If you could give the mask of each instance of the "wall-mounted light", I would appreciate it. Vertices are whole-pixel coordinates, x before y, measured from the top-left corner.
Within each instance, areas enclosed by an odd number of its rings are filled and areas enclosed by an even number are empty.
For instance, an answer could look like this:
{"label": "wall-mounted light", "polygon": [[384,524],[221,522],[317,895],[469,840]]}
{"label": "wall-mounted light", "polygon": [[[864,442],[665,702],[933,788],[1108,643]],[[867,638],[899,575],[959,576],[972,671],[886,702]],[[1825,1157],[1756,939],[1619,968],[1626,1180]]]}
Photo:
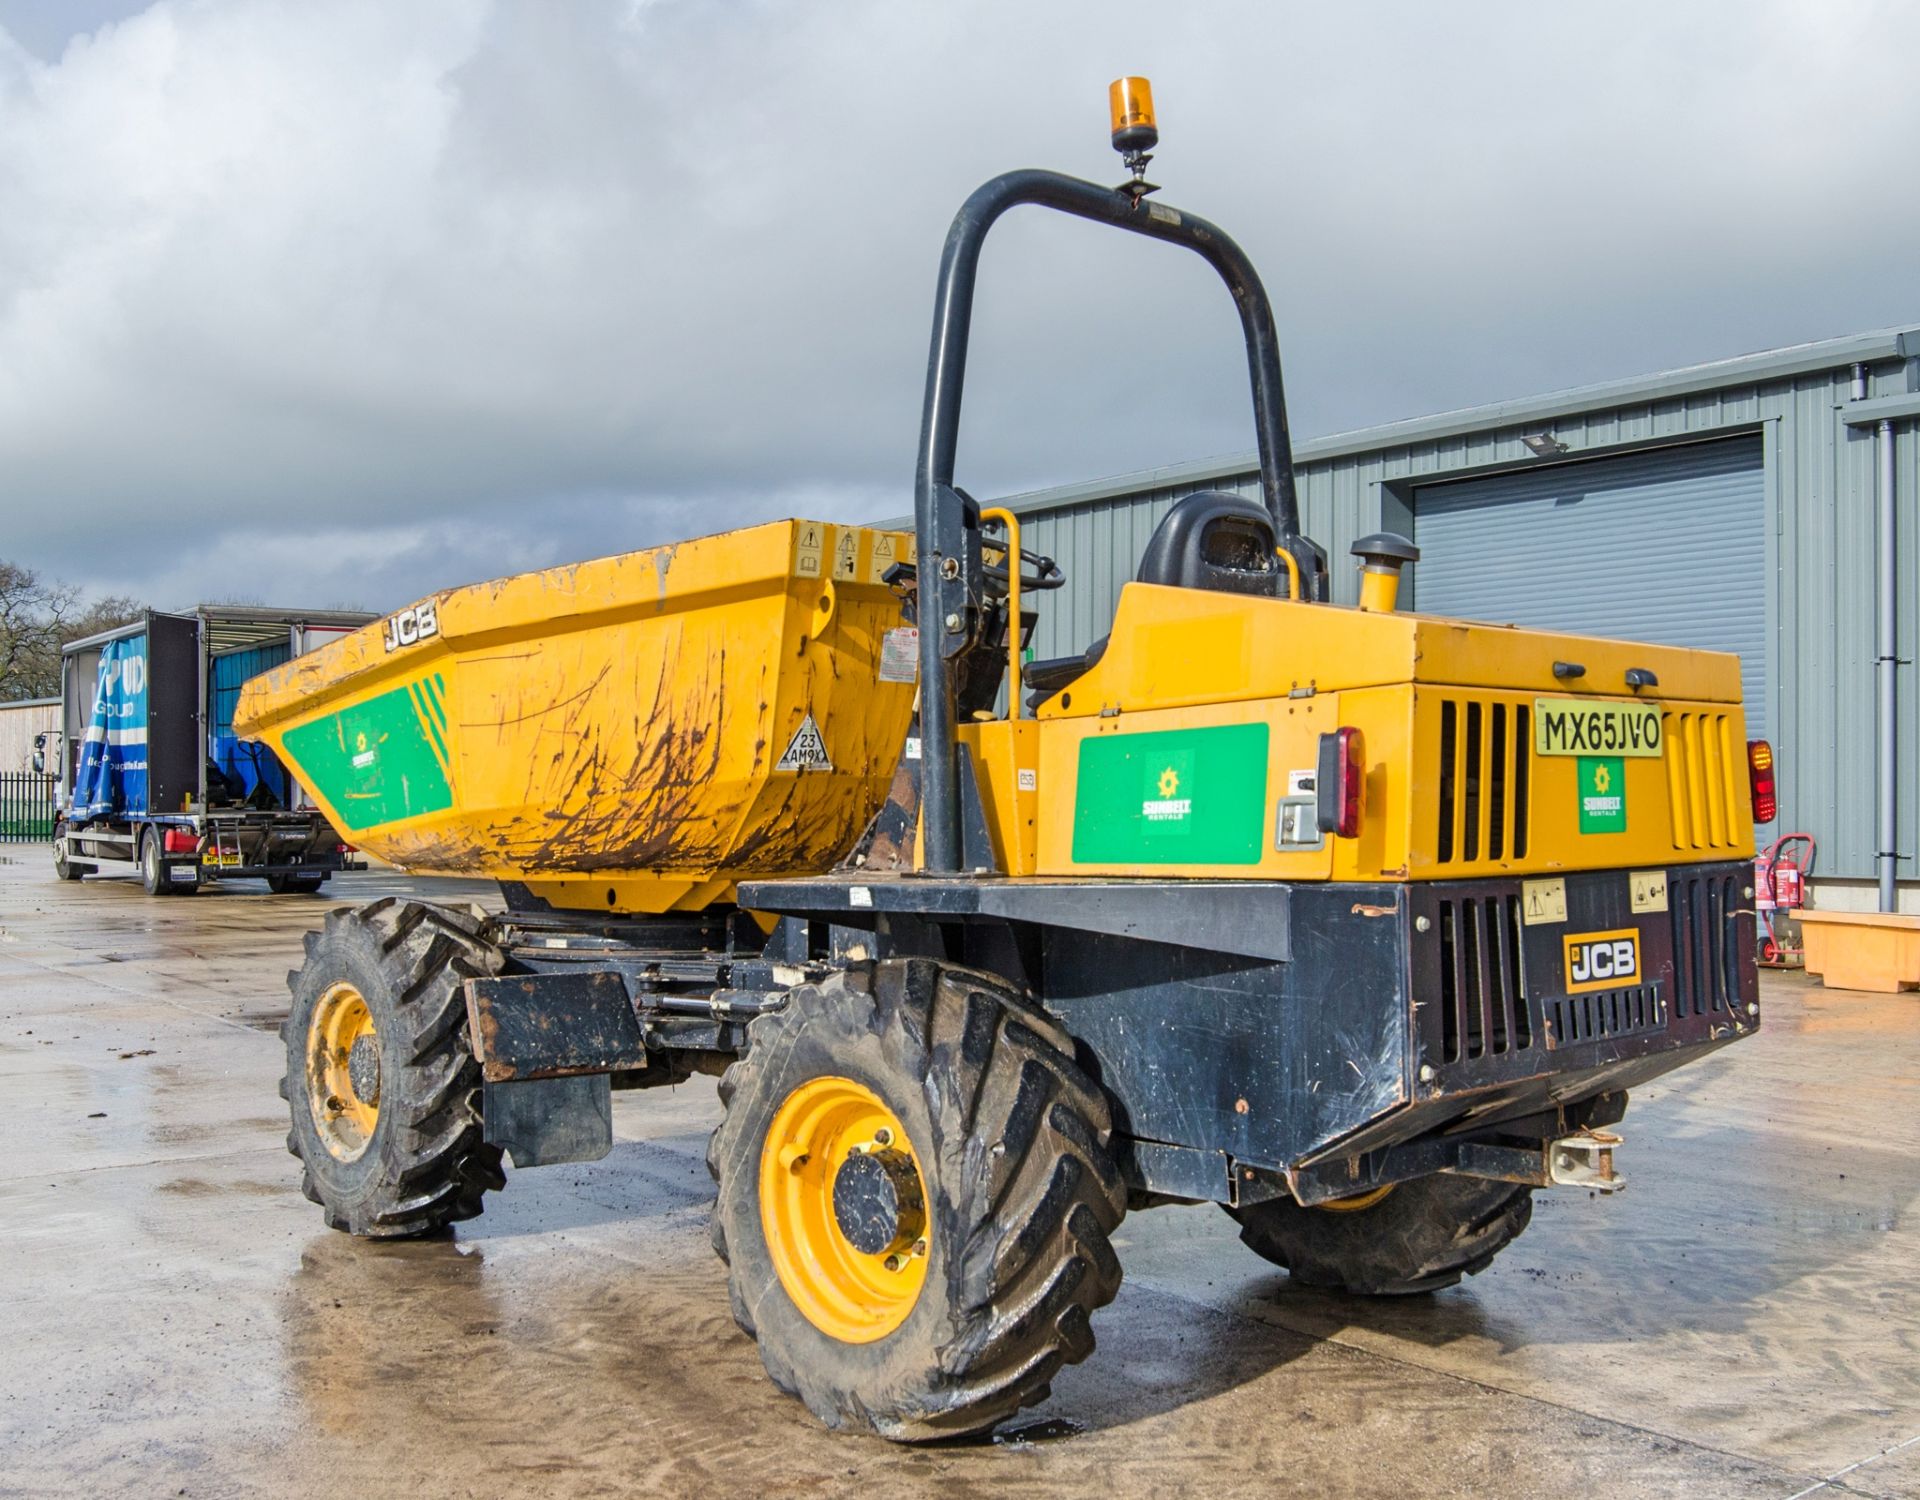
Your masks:
{"label": "wall-mounted light", "polygon": [[1535,456],[1544,458],[1566,453],[1569,449],[1569,445],[1550,434],[1544,433],[1523,434],[1521,441]]}

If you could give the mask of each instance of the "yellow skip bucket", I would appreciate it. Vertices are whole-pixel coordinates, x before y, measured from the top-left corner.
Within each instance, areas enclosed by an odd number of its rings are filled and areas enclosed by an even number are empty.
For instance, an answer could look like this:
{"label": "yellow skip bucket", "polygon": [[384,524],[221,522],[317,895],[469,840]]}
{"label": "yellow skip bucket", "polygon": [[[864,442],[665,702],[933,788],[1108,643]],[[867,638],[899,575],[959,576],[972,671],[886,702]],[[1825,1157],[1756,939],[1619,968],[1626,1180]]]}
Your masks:
{"label": "yellow skip bucket", "polygon": [[893,563],[913,560],[910,535],[793,520],[449,590],[246,683],[236,713],[236,732],[268,743],[347,840],[406,870],[515,880],[557,907],[628,912],[692,910],[729,898],[741,878],[821,873],[845,853],[884,796],[912,713],[912,637],[896,637],[882,678],[887,635],[902,626],[901,600],[880,579]]}

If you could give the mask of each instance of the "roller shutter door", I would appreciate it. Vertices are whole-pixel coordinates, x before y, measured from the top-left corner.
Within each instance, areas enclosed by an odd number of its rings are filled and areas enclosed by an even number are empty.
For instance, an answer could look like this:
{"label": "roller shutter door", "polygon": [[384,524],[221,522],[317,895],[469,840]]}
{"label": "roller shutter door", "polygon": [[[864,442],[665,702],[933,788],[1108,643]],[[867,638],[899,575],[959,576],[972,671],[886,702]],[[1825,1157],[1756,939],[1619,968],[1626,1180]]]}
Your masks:
{"label": "roller shutter door", "polygon": [[1761,440],[1756,436],[1548,466],[1487,478],[1420,487],[1414,493],[1415,533],[1423,555],[1413,571],[1414,608],[1427,612],[1547,629],[1739,652],[1749,733],[1763,735],[1768,674],[1765,559],[1766,515]]}

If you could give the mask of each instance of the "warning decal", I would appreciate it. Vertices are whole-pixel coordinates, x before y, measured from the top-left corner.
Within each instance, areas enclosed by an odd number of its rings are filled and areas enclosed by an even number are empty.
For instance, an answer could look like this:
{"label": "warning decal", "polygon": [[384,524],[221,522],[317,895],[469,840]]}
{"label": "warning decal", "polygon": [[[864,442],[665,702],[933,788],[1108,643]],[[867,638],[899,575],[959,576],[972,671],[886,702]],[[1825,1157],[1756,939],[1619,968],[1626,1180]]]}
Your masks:
{"label": "warning decal", "polygon": [[808,713],[775,766],[776,771],[833,770],[820,730],[812,714]]}
{"label": "warning decal", "polygon": [[854,529],[842,529],[834,546],[833,579],[840,581],[854,580],[856,576],[858,549],[858,535]]}
{"label": "warning decal", "polygon": [[823,533],[825,529],[817,522],[803,521],[798,523],[795,546],[794,572],[796,576],[818,578],[822,573],[822,556],[825,539]]}

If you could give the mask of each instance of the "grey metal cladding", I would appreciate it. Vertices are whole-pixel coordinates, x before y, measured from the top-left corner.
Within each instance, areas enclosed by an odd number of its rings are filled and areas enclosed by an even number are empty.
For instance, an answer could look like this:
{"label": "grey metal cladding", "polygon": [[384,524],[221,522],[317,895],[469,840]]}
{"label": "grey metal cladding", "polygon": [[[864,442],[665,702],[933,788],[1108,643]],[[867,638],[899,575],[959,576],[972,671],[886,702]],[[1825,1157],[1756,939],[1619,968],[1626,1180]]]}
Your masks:
{"label": "grey metal cladding", "polygon": [[1413,491],[1414,530],[1423,555],[1412,571],[1412,608],[1425,612],[1589,635],[1642,640],[1741,654],[1749,736],[1765,735],[1769,653],[1766,609],[1766,516],[1762,440],[1755,436],[1534,468],[1484,479],[1422,486]]}

